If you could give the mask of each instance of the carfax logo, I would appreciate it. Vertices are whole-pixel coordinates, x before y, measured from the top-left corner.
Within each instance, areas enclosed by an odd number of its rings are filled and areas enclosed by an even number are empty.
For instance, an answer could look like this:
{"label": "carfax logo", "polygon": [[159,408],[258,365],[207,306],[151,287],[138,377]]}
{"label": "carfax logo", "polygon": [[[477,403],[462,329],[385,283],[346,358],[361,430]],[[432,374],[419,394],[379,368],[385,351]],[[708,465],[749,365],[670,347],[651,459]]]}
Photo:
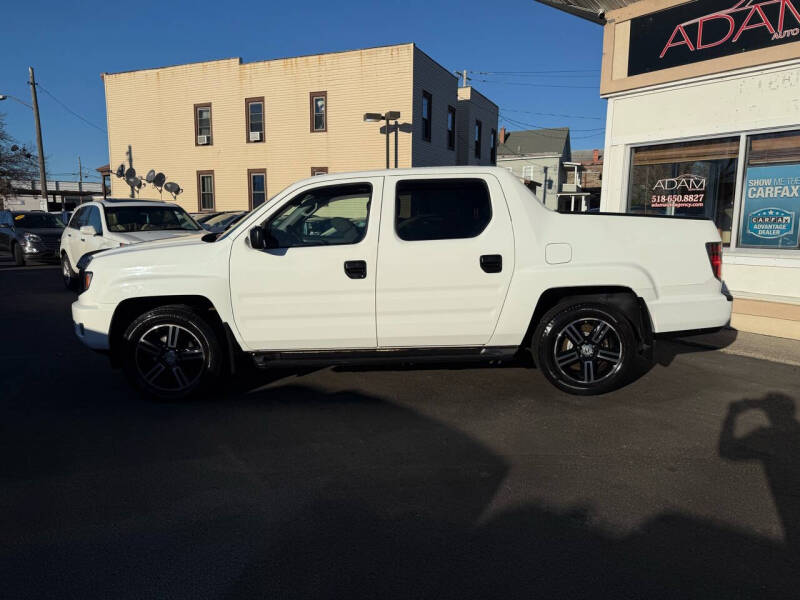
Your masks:
{"label": "carfax logo", "polygon": [[654,185],[651,200],[651,208],[664,208],[673,207],[692,208],[703,207],[706,187],[706,178],[695,174],[684,174],[677,177],[660,179]]}
{"label": "carfax logo", "polygon": [[748,230],[753,235],[765,239],[776,239],[793,233],[794,229],[795,213],[779,208],[762,208],[751,213],[748,220],[749,224]]}

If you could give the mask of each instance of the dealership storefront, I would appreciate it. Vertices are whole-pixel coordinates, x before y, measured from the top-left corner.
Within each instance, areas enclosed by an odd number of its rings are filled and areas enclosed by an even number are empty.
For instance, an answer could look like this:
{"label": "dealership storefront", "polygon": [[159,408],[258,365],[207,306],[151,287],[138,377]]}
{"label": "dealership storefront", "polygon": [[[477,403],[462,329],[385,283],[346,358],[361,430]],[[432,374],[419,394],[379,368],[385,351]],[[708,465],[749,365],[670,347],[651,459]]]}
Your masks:
{"label": "dealership storefront", "polygon": [[628,5],[600,14],[604,0],[547,0],[546,3],[574,13],[591,10],[583,15],[605,24],[601,95],[608,100],[601,210],[642,214],[706,216],[715,222],[723,240],[723,276],[735,299],[733,325],[742,330],[800,339],[800,0],[609,0],[610,6]]}

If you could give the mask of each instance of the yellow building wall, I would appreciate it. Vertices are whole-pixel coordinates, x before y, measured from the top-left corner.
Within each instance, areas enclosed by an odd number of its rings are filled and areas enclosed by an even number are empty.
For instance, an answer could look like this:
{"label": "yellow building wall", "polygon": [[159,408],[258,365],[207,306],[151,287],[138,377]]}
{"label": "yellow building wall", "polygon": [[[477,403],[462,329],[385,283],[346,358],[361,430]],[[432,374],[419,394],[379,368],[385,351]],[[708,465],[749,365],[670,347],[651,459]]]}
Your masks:
{"label": "yellow building wall", "polygon": [[[188,211],[198,211],[197,171],[214,170],[216,210],[248,209],[248,169],[267,169],[267,194],[269,198],[291,183],[310,176],[311,167],[327,167],[330,173],[385,168],[385,139],[381,132],[381,123],[363,123],[364,112],[402,111],[402,121],[411,121],[412,114],[414,44],[394,46],[242,64],[238,58],[155,69],[104,75],[107,109],[110,164],[113,172],[122,162],[128,167],[127,150],[130,145],[134,169],[142,176],[150,169],[164,172],[168,181],[175,181],[184,189],[176,201]],[[245,97],[265,97],[265,142],[246,143]],[[212,103],[212,146],[195,146],[194,104]],[[310,92],[327,91],[327,132],[310,133]],[[411,132],[399,133],[399,167],[410,167],[412,162]],[[127,197],[130,190],[124,180],[111,176],[112,197]],[[159,199],[159,193],[149,185],[141,190],[140,198]],[[392,166],[394,162],[394,142],[392,138]],[[165,191],[163,199],[172,199]]]}

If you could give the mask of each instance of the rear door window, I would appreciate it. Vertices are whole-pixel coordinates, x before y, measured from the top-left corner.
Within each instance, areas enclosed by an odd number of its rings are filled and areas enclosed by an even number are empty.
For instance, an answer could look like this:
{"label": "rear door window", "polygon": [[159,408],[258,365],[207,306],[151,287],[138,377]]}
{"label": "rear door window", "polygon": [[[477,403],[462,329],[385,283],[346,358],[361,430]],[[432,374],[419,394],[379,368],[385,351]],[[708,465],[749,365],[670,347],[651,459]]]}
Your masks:
{"label": "rear door window", "polygon": [[395,216],[395,231],[400,238],[407,241],[415,241],[472,238],[477,236],[487,227],[492,217],[491,201],[488,187],[483,179],[412,179],[398,182],[396,189]]}

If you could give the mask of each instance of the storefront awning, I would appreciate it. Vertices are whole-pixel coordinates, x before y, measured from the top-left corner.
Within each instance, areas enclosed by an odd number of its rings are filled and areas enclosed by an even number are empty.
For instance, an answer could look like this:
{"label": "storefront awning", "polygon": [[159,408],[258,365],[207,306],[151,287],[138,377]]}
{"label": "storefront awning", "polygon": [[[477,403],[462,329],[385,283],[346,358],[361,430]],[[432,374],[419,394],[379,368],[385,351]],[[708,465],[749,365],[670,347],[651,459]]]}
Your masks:
{"label": "storefront awning", "polygon": [[535,0],[541,3],[600,24],[605,24],[605,13],[609,11],[625,7],[635,3],[640,0]]}

